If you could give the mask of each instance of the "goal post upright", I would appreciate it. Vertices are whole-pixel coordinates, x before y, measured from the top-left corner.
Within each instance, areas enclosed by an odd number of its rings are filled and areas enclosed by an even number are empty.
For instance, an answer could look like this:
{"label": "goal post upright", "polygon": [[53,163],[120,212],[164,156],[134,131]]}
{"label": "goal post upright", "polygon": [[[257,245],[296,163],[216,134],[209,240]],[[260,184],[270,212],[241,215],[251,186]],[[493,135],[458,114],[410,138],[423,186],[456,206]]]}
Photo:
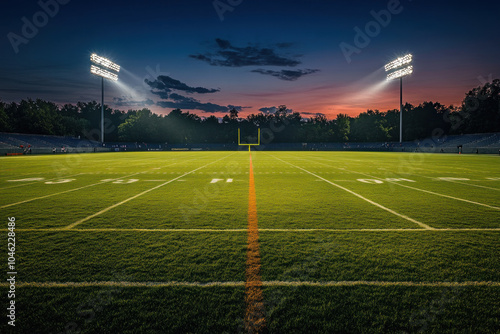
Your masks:
{"label": "goal post upright", "polygon": [[244,143],[244,144],[241,143],[241,139],[240,128],[238,128],[238,145],[241,146],[248,146],[249,153],[251,150],[251,146],[260,146],[260,128],[258,128],[258,140],[256,144],[255,143],[253,144]]}

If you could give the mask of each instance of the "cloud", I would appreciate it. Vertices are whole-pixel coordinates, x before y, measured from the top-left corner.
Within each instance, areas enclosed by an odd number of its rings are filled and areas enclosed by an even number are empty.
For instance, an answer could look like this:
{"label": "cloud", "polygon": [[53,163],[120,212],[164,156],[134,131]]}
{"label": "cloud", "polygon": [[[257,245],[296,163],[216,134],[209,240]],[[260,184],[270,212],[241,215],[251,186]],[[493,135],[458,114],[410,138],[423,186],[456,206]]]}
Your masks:
{"label": "cloud", "polygon": [[264,114],[274,114],[277,110],[277,108],[273,106],[274,107],[264,107],[259,109],[259,111],[263,113]]}
{"label": "cloud", "polygon": [[299,114],[303,115],[314,116],[318,117],[319,116],[325,116],[326,118],[326,114],[317,112],[316,113],[312,112],[302,112]]}
{"label": "cloud", "polygon": [[155,104],[153,100],[149,99],[141,100],[143,101],[132,100],[124,96],[125,97],[120,98],[114,97],[113,100],[115,105],[118,106],[148,106],[153,105]]}
{"label": "cloud", "polygon": [[225,106],[212,103],[209,102],[205,103],[195,98],[182,95],[173,91],[185,92],[189,94],[194,93],[203,94],[219,92],[221,89],[211,89],[200,87],[192,87],[178,80],[165,75],[159,75],[156,80],[152,81],[145,79],[145,83],[149,85],[152,89],[152,93],[159,96],[163,101],[156,102],[156,105],[164,108],[169,108],[191,110],[199,110],[208,113],[213,113],[220,112],[227,113],[233,108],[240,111],[244,108],[250,108],[248,107],[229,105]]}
{"label": "cloud", "polygon": [[167,99],[169,98],[169,94],[172,92],[171,90],[166,88],[166,89],[161,91],[157,90],[151,90],[152,93],[159,96],[159,97],[163,99]]}
{"label": "cloud", "polygon": [[159,75],[155,81],[151,81],[145,78],[146,85],[147,84],[152,88],[164,93],[169,93],[172,89],[182,91],[189,93],[197,93],[202,94],[219,92],[221,89],[211,89],[200,87],[195,87],[189,86],[181,81],[177,80],[165,75]]}
{"label": "cloud", "polygon": [[252,108],[248,106],[240,106],[228,105],[228,107],[230,110],[235,109],[239,112],[243,110],[242,109],[248,108]]}
{"label": "cloud", "polygon": [[[293,67],[302,63],[294,57],[291,57],[277,54],[273,48],[269,47],[262,48],[260,47],[250,45],[245,47],[238,47],[233,45],[227,40],[216,38],[217,49],[215,53],[208,52],[203,54],[198,54],[190,55],[191,58],[207,62],[208,63],[213,66],[235,67],[252,66],[284,66]],[[280,49],[288,48],[292,44],[288,43],[279,43],[273,46]]]}
{"label": "cloud", "polygon": [[250,71],[252,72],[267,75],[273,76],[286,81],[294,81],[300,78],[305,75],[311,74],[319,71],[318,69],[290,70],[285,70],[277,71],[271,70],[258,69]]}
{"label": "cloud", "polygon": [[[264,114],[273,114],[277,112],[279,108],[274,106],[270,107],[263,107],[258,110]],[[293,113],[293,111],[292,109],[288,109],[285,111],[289,114]]]}
{"label": "cloud", "polygon": [[247,108],[249,107],[235,106],[232,105],[224,106],[212,103],[204,103],[194,98],[190,97],[183,96],[176,93],[172,93],[168,95],[171,101],[160,101],[155,104],[159,106],[165,108],[169,108],[191,110],[200,110],[207,113],[213,113],[220,112],[227,113],[233,108],[239,111],[243,108]]}

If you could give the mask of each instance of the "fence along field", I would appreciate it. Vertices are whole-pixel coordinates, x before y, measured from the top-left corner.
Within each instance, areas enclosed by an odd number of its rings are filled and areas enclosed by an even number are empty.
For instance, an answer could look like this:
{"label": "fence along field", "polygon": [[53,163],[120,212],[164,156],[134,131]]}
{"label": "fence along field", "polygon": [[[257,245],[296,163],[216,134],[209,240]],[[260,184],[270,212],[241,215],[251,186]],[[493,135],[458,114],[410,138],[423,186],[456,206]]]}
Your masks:
{"label": "fence along field", "polygon": [[[497,156],[482,156],[336,152],[263,152],[251,151],[252,170],[249,152],[151,152],[81,155],[69,164],[64,156],[11,157],[2,159],[0,210],[4,217],[16,217],[18,269],[17,295],[18,313],[17,332],[55,333],[77,331],[88,333],[105,330],[125,333],[140,332],[302,332],[313,329],[319,332],[454,332],[464,328],[487,333],[497,330],[499,290],[500,175]],[[256,270],[260,279],[253,280],[259,291],[255,300],[248,298],[249,271]],[[250,174],[253,169],[255,213],[249,233]],[[260,267],[250,266],[249,249],[257,249]],[[2,333],[9,329],[2,323]]]}

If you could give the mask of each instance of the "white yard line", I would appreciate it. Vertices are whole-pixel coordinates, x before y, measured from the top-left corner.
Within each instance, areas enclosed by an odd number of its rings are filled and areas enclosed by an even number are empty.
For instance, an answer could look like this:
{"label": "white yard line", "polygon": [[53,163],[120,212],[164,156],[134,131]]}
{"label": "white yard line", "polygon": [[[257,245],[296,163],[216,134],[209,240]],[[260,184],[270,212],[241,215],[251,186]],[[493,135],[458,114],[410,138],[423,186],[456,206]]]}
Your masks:
{"label": "white yard line", "polygon": [[[141,228],[97,228],[75,229],[68,229],[65,227],[61,228],[44,228],[32,229],[28,228],[20,229],[16,229],[17,232],[74,232],[78,233],[91,232],[155,232],[178,233],[192,232],[201,233],[207,232],[211,233],[238,232],[247,232],[247,229],[216,229],[200,228],[184,229],[180,228],[176,229],[149,228],[151,229]],[[343,229],[313,228],[304,229],[298,228],[295,229],[291,228],[286,229],[282,228],[259,228],[259,232],[342,232],[427,232],[431,231],[436,232],[485,231],[500,232],[500,228],[434,228],[430,230],[429,229],[415,228],[397,228],[377,229],[373,228]],[[9,229],[0,229],[1,232],[7,232]]]}
{"label": "white yard line", "polygon": [[205,167],[215,163],[226,158],[231,155],[229,155],[219,159],[211,162],[207,164],[197,168],[193,170],[168,181],[128,198],[120,202],[114,204],[106,208],[86,217],[71,224],[65,227],[65,229],[71,229],[76,226],[91,219],[104,213],[114,208],[124,204],[141,196],[175,181],[199,170]]}
{"label": "white yard line", "polygon": [[[93,282],[16,282],[16,287],[36,287],[40,288],[73,287],[171,287],[175,286],[194,287],[201,287],[228,286],[232,287],[245,286],[245,282],[240,281],[230,282],[208,282],[204,283],[200,282],[180,282],[176,281],[158,282],[146,282],[112,281],[97,281]],[[1,282],[0,286],[8,286],[9,283],[5,283]]]}
{"label": "white yard line", "polygon": [[428,230],[435,229],[428,225],[418,221],[405,215],[399,213],[386,207],[367,198],[351,190],[339,185],[313,173],[301,167],[292,164],[288,162],[273,156],[274,158],[294,167],[301,170],[338,188],[350,193],[355,196],[365,201],[386,211],[392,214],[402,218],[418,225]]}
{"label": "white yard line", "polygon": [[[65,179],[70,178],[76,176],[86,174],[84,173],[77,173],[79,174],[75,174],[66,176],[57,177],[49,179],[45,179],[33,182],[18,184],[13,186],[3,187],[0,188],[0,191],[13,188],[25,186],[37,183],[50,181],[60,179]],[[36,174],[40,175],[42,173],[30,173],[32,174]],[[5,182],[8,182],[12,180],[10,180],[5,180]]]}
{"label": "white yard line", "polygon": [[9,207],[25,203],[30,202],[37,200],[42,199],[59,195],[75,191],[102,184],[118,180],[139,174],[146,173],[144,172],[138,172],[140,173],[136,173],[128,175],[118,178],[114,179],[110,179],[106,181],[103,181],[96,183],[80,187],[71,189],[64,191],[43,196],[33,198],[18,202],[0,206],[0,209]]}
{"label": "white yard line", "polygon": [[[468,186],[476,187],[481,188],[498,191],[500,191],[500,188],[496,188],[485,186],[469,183],[461,182],[456,180],[452,180],[447,178],[437,178],[440,181],[444,181],[453,183],[462,184]],[[435,177],[431,177],[423,175],[414,174],[410,173],[401,173],[404,175],[409,175],[413,176],[422,177],[435,180],[436,179]],[[389,170],[383,169],[387,171]]]}
{"label": "white yard line", "polygon": [[363,228],[355,229],[326,229],[322,228],[300,229],[301,228],[293,229],[268,229],[264,228],[259,230],[259,232],[408,232],[439,231],[500,231],[500,228],[455,228],[457,229],[449,228],[433,228],[429,229],[415,228],[393,228],[381,229],[369,228],[361,229]]}
{"label": "white yard line", "polygon": [[[207,282],[181,282],[177,281],[155,282],[114,281],[95,281],[93,282],[16,282],[17,287],[55,288],[61,288],[70,287],[74,288],[81,287],[174,287],[245,287],[245,281]],[[403,281],[368,281],[361,280],[357,281],[264,281],[262,282],[263,286],[280,286],[284,287],[297,286],[325,287],[348,286],[383,286],[387,287],[396,286],[404,286],[445,287],[497,286],[500,286],[500,282],[490,281],[473,281],[453,282],[441,281],[425,282]],[[6,287],[11,283],[5,282],[1,282],[0,287]]]}
{"label": "white yard line", "polygon": [[388,181],[382,178],[380,178],[367,174],[359,172],[352,172],[362,175],[375,179],[383,180],[383,181],[403,187],[414,190],[426,193],[455,200],[464,202],[481,206],[486,207],[497,210],[500,210],[500,207],[498,207],[482,203],[469,200],[439,193],[438,193],[431,191],[402,184],[398,182]]}
{"label": "white yard line", "polygon": [[[174,233],[179,232],[194,232],[198,233],[203,232],[247,232],[247,229],[213,229],[215,228],[207,229],[196,228],[188,229],[167,229],[159,228],[157,229],[153,228],[149,229],[145,228],[129,228],[131,229],[123,228],[96,228],[74,229],[68,229],[66,226],[61,228],[32,229],[20,229],[16,228],[16,231],[21,232],[66,232],[66,231],[79,233],[82,232],[170,232]],[[0,229],[0,231],[8,231],[8,229]]]}
{"label": "white yard line", "polygon": [[[496,188],[485,186],[475,184],[460,182],[460,181],[445,179],[441,179],[444,181],[461,184],[465,185],[470,186],[487,189],[491,190],[500,191],[500,188]],[[428,176],[423,176],[426,177]]]}
{"label": "white yard line", "polygon": [[[118,178],[112,179],[107,180],[77,188],[72,189],[56,193],[49,194],[47,195],[29,199],[22,201],[5,205],[1,206],[0,205],[0,209],[9,207],[37,200],[55,196],[60,195],[66,193],[75,191],[94,186],[99,185],[106,183],[115,181],[140,174],[145,174],[148,172],[146,171],[136,173],[127,175]],[[160,168],[168,167],[176,164],[179,162],[176,162],[163,167]],[[189,159],[192,160],[198,160],[196,159]],[[80,173],[83,174],[87,174],[85,173]]]}
{"label": "white yard line", "polygon": [[[478,202],[468,200],[452,196],[439,193],[402,184],[399,182],[389,181],[383,178],[376,177],[369,174],[364,173],[350,170],[346,170],[342,168],[335,167],[327,164],[321,163],[321,164],[341,170],[344,170],[349,172],[366,176],[371,178],[376,179],[396,185],[410,189],[427,193],[442,197],[448,198],[459,201],[486,207],[497,210],[500,210],[500,207],[498,207]],[[326,159],[322,159],[331,162],[333,161]]]}
{"label": "white yard line", "polygon": [[455,287],[478,286],[500,286],[500,282],[484,281],[447,282],[424,282],[402,281],[328,281],[324,282],[304,281],[292,282],[294,281],[263,281],[263,286],[316,286],[320,287],[339,286],[356,286],[360,285],[377,286],[415,286],[438,287]]}

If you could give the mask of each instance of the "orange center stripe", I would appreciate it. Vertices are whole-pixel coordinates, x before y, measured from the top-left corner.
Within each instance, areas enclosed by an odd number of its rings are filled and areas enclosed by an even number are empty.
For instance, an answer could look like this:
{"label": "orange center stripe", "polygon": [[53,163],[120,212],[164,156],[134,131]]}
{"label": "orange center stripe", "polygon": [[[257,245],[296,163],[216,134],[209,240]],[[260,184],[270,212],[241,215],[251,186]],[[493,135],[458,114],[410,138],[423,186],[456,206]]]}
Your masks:
{"label": "orange center stripe", "polygon": [[252,160],[251,154],[250,156],[249,179],[249,194],[248,217],[248,242],[246,266],[245,299],[246,303],[245,326],[247,333],[266,333],[266,323],[264,313],[264,309],[262,283],[260,272],[261,264],[260,259],[258,225],[254,179]]}

